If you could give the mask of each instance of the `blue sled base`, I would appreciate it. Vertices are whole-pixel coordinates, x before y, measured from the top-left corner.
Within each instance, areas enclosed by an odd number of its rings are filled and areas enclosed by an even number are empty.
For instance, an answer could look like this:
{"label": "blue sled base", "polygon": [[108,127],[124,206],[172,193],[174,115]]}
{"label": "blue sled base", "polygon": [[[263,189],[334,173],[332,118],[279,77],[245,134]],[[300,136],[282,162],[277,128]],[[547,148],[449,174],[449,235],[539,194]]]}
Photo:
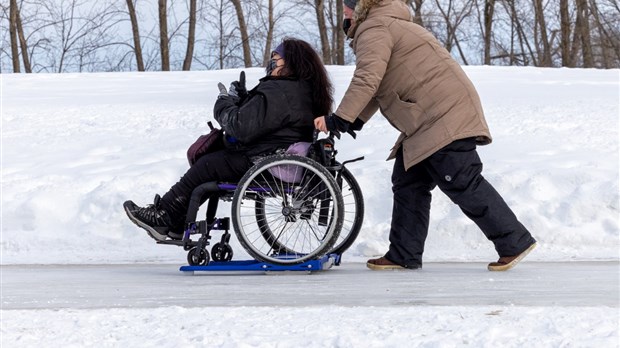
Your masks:
{"label": "blue sled base", "polygon": [[202,272],[233,271],[260,271],[267,272],[292,271],[313,272],[326,270],[330,268],[335,264],[338,265],[340,262],[340,255],[334,254],[326,255],[319,259],[311,260],[299,264],[283,265],[279,265],[253,260],[242,260],[221,262],[211,261],[208,265],[202,266],[184,266],[180,267],[180,271],[185,272],[194,272],[198,271]]}

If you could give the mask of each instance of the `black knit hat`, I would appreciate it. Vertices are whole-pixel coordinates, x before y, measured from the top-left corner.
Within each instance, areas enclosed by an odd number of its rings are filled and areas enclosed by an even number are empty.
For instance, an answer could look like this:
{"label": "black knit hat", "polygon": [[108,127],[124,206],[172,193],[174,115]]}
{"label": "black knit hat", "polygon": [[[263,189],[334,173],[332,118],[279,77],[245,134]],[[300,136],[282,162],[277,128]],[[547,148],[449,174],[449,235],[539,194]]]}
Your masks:
{"label": "black knit hat", "polygon": [[344,5],[351,9],[355,9],[355,7],[358,1],[356,0],[344,0]]}

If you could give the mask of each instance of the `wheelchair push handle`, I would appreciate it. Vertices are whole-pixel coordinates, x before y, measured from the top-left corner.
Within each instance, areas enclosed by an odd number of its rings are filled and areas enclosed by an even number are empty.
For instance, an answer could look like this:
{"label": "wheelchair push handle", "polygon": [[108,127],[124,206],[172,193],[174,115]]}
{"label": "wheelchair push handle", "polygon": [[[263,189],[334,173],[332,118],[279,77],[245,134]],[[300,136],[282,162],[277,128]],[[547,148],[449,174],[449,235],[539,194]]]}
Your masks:
{"label": "wheelchair push handle", "polygon": [[[317,143],[319,135],[320,135],[321,131],[317,129],[315,129],[313,135],[312,144],[313,144]],[[340,139],[340,133],[338,132],[329,131],[328,138],[332,140],[335,138]],[[355,133],[352,131],[346,132],[350,134],[351,134],[352,137],[355,138]]]}

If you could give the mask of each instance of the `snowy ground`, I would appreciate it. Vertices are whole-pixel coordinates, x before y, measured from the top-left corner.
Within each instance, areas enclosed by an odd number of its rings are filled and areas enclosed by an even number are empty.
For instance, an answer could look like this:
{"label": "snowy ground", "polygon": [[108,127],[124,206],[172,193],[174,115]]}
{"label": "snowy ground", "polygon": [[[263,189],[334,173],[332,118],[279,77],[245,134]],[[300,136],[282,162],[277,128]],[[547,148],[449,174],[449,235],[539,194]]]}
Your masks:
{"label": "snowy ground", "polygon": [[[434,196],[424,272],[397,274],[411,279],[413,292],[399,304],[350,305],[311,303],[294,308],[258,301],[253,306],[220,304],[191,308],[187,304],[110,308],[55,307],[53,303],[32,309],[6,300],[4,284],[12,284],[11,291],[22,286],[41,304],[46,290],[26,281],[15,268],[26,270],[34,264],[64,264],[64,274],[83,264],[98,264],[92,271],[110,277],[109,287],[99,286],[113,292],[117,274],[104,272],[112,264],[129,269],[140,265],[147,278],[160,276],[164,266],[172,280],[186,257],[181,248],[157,245],[127,220],[120,206],[127,198],[146,205],[156,193],[164,193],[186,169],[185,149],[206,128],[217,93],[217,83],[236,80],[240,70],[198,72],[37,75],[0,75],[2,90],[2,211],[0,252],[3,276],[2,346],[38,346],[44,341],[55,346],[174,346],[335,346],[342,347],[377,346],[558,346],[619,347],[618,318],[618,281],[608,287],[612,301],[597,301],[573,283],[565,284],[565,291],[585,300],[579,305],[554,302],[520,305],[515,301],[494,305],[482,302],[465,305],[458,301],[429,305],[415,301],[427,293],[440,293],[444,285],[434,282],[433,266],[449,261],[471,266],[497,258],[492,247],[479,230],[439,191]],[[541,244],[521,266],[503,277],[521,279],[523,273],[530,277],[558,262],[583,267],[596,260],[595,269],[617,280],[620,244],[619,197],[619,70],[546,69],[503,67],[465,67],[482,98],[494,143],[478,149],[486,168],[483,172]],[[345,138],[337,144],[341,160],[366,155],[366,160],[349,166],[364,190],[367,215],[360,236],[346,256],[347,266],[364,273],[352,279],[353,297],[384,296],[366,289],[379,280],[376,272],[364,271],[363,260],[386,251],[391,211],[390,176],[392,162],[383,161],[397,135],[380,115],[375,116],[355,140]],[[352,67],[329,67],[339,101],[351,77]],[[464,298],[478,294],[467,285],[479,276],[496,277],[484,272],[470,278],[466,272],[447,286],[463,290]],[[251,283],[257,293],[283,278],[263,276]],[[230,295],[245,291],[243,283],[216,277],[217,284],[230,285]],[[516,299],[520,293],[509,288],[491,289],[489,295]],[[142,289],[156,298],[166,298],[166,288],[157,284]],[[248,69],[248,85],[254,85],[262,74],[261,69]],[[333,269],[320,275],[324,281],[337,282],[341,275]],[[209,297],[210,283],[198,284]],[[311,284],[318,278],[313,275],[301,279]],[[235,246],[236,258],[244,258],[241,248]],[[421,275],[428,287],[418,288]],[[585,278],[592,290],[599,286]],[[226,206],[221,206],[220,215],[227,215]]]}

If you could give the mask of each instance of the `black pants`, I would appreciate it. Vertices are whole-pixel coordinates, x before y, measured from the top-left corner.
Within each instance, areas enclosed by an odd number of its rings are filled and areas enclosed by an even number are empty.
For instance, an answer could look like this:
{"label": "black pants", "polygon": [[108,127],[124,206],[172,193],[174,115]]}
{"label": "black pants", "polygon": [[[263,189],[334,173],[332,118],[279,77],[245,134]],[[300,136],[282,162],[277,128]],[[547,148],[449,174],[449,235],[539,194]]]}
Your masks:
{"label": "black pants", "polygon": [[496,190],[481,176],[482,164],[476,150],[475,138],[469,138],[455,141],[414,166],[405,171],[403,161],[402,147],[398,152],[393,169],[392,180],[394,197],[389,250],[385,257],[391,261],[404,266],[415,266],[422,265],[422,257],[425,242],[428,232],[431,201],[431,191],[437,186],[478,226],[489,240],[494,243],[498,256],[513,256],[522,252],[534,242],[533,237],[519,221]]}
{"label": "black pants", "polygon": [[[242,152],[223,150],[204,155],[192,166],[168,192],[164,194],[161,200],[161,208],[165,210],[173,220],[173,224],[183,223],[188,209],[191,195],[194,189],[200,185],[210,181],[225,182],[238,182],[241,178],[252,165],[252,163],[246,155]],[[204,197],[203,201],[207,199],[209,197]]]}

